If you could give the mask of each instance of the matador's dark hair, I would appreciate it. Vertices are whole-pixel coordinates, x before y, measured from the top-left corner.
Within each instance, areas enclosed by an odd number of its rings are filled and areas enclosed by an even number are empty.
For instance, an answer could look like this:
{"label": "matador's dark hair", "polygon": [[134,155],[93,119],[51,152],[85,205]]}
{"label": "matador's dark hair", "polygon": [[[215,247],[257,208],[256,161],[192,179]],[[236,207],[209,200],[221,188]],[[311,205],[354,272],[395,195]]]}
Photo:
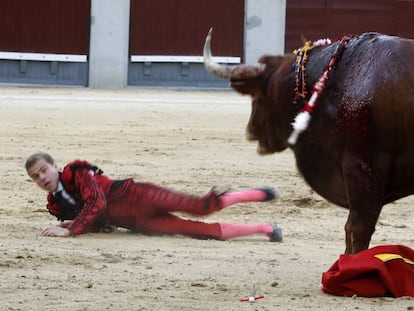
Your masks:
{"label": "matador's dark hair", "polygon": [[48,163],[50,164],[54,164],[55,162],[51,155],[47,153],[43,152],[37,152],[28,157],[25,164],[26,171],[38,161],[40,160],[44,160]]}

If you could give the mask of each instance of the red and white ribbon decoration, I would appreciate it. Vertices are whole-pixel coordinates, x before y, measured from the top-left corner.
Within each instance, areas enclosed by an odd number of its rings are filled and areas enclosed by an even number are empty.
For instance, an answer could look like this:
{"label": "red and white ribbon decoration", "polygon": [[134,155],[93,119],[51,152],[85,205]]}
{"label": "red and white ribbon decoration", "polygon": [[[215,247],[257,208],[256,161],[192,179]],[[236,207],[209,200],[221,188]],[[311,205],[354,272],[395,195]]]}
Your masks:
{"label": "red and white ribbon decoration", "polygon": [[[288,139],[288,143],[291,145],[295,145],[300,134],[307,129],[309,123],[311,119],[311,114],[316,105],[317,100],[320,96],[322,92],[325,88],[330,74],[333,68],[338,60],[341,56],[345,48],[346,44],[350,39],[352,37],[346,36],[341,39],[341,40],[335,53],[332,57],[329,63],[321,76],[315,84],[312,91],[312,94],[309,100],[305,102],[305,106],[298,114],[295,118],[294,122],[292,123],[293,127],[293,131]],[[323,41],[319,40],[314,43],[312,47],[330,44],[331,40],[323,39]]]}

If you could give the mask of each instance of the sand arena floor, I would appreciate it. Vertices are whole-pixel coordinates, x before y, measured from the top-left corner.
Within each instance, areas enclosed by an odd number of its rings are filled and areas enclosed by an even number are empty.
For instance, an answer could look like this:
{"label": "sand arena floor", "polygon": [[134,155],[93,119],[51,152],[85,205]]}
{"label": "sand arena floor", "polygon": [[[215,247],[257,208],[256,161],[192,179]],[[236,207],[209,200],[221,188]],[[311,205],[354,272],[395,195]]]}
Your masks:
{"label": "sand arena floor", "polygon": [[[246,142],[244,134],[250,111],[249,99],[230,91],[186,91],[131,89],[117,91],[70,88],[32,88],[0,87],[0,169],[1,173],[0,204],[0,310],[279,310],[414,310],[414,300],[406,298],[346,298],[327,295],[320,291],[321,276],[344,250],[344,227],[347,211],[329,204],[310,189],[298,174],[290,151],[264,157],[257,155],[255,143]],[[87,234],[73,238],[51,238],[38,235],[42,227],[55,221],[45,209],[45,195],[27,177],[24,168],[25,157],[38,150],[50,152],[61,166],[76,158],[86,159],[98,165],[109,175],[116,178],[133,177],[139,180],[154,182],[173,189],[202,195],[215,186],[225,189],[238,189],[266,185],[275,186],[282,197],[276,202],[238,204],[203,220],[212,222],[217,221],[249,223],[275,221],[283,228],[285,238],[282,243],[271,243],[261,236],[235,239],[230,241],[201,241],[178,236],[152,237],[120,231],[109,234]],[[414,200],[410,197],[385,207],[371,245],[388,244],[403,244],[414,247]],[[238,302],[239,298],[248,295],[253,284],[265,298],[252,304]]]}

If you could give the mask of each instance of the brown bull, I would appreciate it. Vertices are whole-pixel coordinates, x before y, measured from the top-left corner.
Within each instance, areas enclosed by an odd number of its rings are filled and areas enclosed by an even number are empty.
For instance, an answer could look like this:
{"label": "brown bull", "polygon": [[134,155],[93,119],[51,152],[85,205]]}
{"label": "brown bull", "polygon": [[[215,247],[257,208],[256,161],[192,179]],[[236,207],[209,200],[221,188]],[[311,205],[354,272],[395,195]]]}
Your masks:
{"label": "brown bull", "polygon": [[[345,226],[347,254],[354,254],[368,247],[383,205],[414,193],[414,41],[375,33],[367,33],[353,37],[347,42],[340,59],[336,63],[312,113],[312,117],[307,128],[299,135],[295,145],[287,143],[293,129],[292,123],[305,103],[294,104],[296,79],[294,67],[296,55],[263,56],[257,65],[221,66],[212,60],[210,48],[211,32],[206,39],[204,54],[206,68],[214,74],[230,80],[233,88],[241,93],[252,96],[252,111],[247,127],[247,139],[258,142],[258,153],[264,155],[291,148],[294,152],[298,169],[308,184],[319,194],[332,203],[349,209],[349,215]],[[312,87],[319,79],[337,50],[340,41],[309,49],[305,72],[307,94],[312,94]]]}

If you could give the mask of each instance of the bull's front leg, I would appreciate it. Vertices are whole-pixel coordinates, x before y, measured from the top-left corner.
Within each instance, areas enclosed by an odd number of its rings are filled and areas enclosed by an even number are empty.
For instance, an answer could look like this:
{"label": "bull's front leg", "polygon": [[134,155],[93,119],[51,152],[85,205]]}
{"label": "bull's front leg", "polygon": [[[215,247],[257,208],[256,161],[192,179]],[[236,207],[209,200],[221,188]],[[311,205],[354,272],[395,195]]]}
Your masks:
{"label": "bull's front leg", "polygon": [[365,160],[361,156],[349,153],[344,156],[343,168],[343,172],[348,203],[349,211],[348,219],[345,226],[346,238],[346,254],[354,254],[359,252],[368,248],[372,236],[374,232],[377,221],[382,208],[383,197],[381,187],[373,173],[371,168]]}
{"label": "bull's front leg", "polygon": [[379,208],[379,211],[375,213],[369,214],[364,213],[357,210],[350,210],[349,214],[348,219],[345,226],[346,240],[346,245],[345,254],[355,254],[359,252],[368,248],[373,234],[374,233],[376,224],[381,208]]}

